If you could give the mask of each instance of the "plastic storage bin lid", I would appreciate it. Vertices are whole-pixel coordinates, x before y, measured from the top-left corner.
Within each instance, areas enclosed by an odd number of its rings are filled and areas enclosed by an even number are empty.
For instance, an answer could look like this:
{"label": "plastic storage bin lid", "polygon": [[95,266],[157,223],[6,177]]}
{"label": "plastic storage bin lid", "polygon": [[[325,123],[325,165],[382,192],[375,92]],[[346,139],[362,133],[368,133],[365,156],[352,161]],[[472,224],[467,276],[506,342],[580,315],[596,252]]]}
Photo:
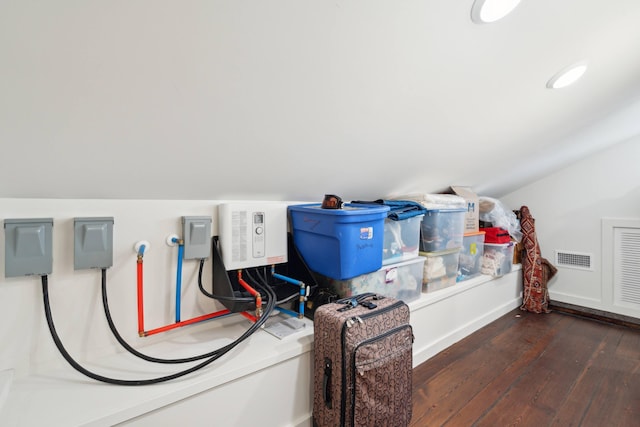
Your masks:
{"label": "plastic storage bin lid", "polygon": [[468,208],[437,208],[433,209],[429,208],[426,208],[426,215],[430,214],[431,213],[438,213],[443,212],[441,213],[458,212],[466,212]]}
{"label": "plastic storage bin lid", "polygon": [[380,199],[375,201],[352,201],[351,204],[360,204],[378,206],[384,205],[385,206],[389,206],[390,209],[387,216],[390,220],[399,221],[418,216],[424,215],[426,210],[423,205],[418,202],[411,200],[384,200]]}
{"label": "plastic storage bin lid", "polygon": [[503,243],[486,243],[485,241],[484,245],[487,246],[491,246],[504,248],[509,247],[514,245],[514,243],[513,242]]}
{"label": "plastic storage bin lid", "polygon": [[485,231],[478,231],[476,232],[464,233],[463,237],[470,237],[475,236],[487,234],[486,233]]}
{"label": "plastic storage bin lid", "polygon": [[393,197],[393,199],[400,200],[402,199],[415,201],[423,205],[427,209],[431,210],[446,209],[458,209],[460,208],[466,210],[468,206],[467,201],[463,198],[457,195],[445,194],[414,193],[408,195]]}
{"label": "plastic storage bin lid", "polygon": [[429,252],[423,251],[419,251],[419,255],[425,257],[436,257],[449,255],[454,254],[461,251],[461,248],[453,248],[451,249],[445,249],[447,250]]}
{"label": "plastic storage bin lid", "polygon": [[387,206],[381,205],[380,206],[359,204],[344,204],[342,209],[323,209],[319,203],[313,203],[311,204],[291,205],[287,206],[289,210],[304,213],[311,213],[320,215],[335,216],[356,216],[366,214],[375,214],[386,213],[391,209]]}

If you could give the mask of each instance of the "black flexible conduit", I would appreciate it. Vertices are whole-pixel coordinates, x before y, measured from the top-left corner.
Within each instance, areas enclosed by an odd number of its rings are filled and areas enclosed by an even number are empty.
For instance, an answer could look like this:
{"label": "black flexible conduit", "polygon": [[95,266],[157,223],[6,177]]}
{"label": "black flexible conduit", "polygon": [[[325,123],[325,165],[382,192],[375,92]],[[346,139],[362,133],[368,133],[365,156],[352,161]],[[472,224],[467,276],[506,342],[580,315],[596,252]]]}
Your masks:
{"label": "black flexible conduit", "polygon": [[[260,271],[255,267],[255,272],[259,280],[257,280],[252,274],[250,270],[245,270],[247,277],[255,283],[262,283],[266,287],[271,287],[268,282],[269,280],[268,274],[265,267],[261,275]],[[297,289],[292,294],[282,299],[277,301],[277,305],[290,301],[296,298],[298,298],[299,294],[299,290]],[[276,296],[277,299],[277,293]]]}
{"label": "black flexible conduit", "polygon": [[[252,297],[230,297],[215,295],[205,289],[202,280],[203,273],[204,259],[200,260],[198,276],[198,285],[201,292],[206,296],[210,298],[223,301],[244,302],[252,302],[256,299]],[[291,295],[281,300],[277,301],[277,304],[281,304],[292,300],[298,297],[300,293],[296,292]],[[264,285],[271,287],[271,285],[268,285],[268,281],[265,276],[267,274],[265,269],[263,275],[258,274],[258,276]],[[250,270],[243,270],[254,283],[259,283],[251,274]],[[257,268],[255,268],[257,274],[258,273]]]}
{"label": "black flexible conduit", "polygon": [[41,276],[44,308],[46,320],[54,343],[61,354],[64,358],[75,370],[88,377],[98,381],[116,385],[131,386],[139,386],[156,384],[179,378],[194,372],[208,365],[228,352],[258,329],[265,323],[275,306],[275,294],[272,289],[264,288],[265,291],[270,297],[265,310],[265,315],[260,318],[246,331],[235,341],[217,350],[215,355],[192,367],[169,375],[154,378],[134,380],[117,379],[103,376],[90,371],[85,368],[73,359],[67,351],[61,341],[56,331],[51,312],[48,288],[48,275]]}
{"label": "black flexible conduit", "polygon": [[201,292],[206,296],[210,298],[223,301],[242,302],[250,303],[255,301],[255,298],[251,297],[233,297],[219,296],[209,292],[205,290],[202,282],[203,268],[205,259],[201,259],[200,262],[198,276],[198,285]]}
{"label": "black flexible conduit", "polygon": [[172,359],[164,359],[146,355],[138,351],[128,344],[120,334],[117,329],[112,319],[110,312],[107,295],[106,274],[106,269],[102,269],[102,301],[106,318],[110,329],[117,341],[130,353],[142,359],[150,362],[166,364],[175,364],[191,362],[215,356],[224,348],[207,353],[186,358]]}

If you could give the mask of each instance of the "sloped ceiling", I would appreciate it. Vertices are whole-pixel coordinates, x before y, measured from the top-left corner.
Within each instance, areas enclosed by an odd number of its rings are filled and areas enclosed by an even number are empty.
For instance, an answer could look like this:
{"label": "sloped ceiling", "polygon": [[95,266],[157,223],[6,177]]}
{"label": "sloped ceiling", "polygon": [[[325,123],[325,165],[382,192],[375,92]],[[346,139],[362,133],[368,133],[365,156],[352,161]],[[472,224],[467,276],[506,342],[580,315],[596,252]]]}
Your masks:
{"label": "sloped ceiling", "polygon": [[[243,199],[318,200],[326,193],[340,194],[346,199],[366,199],[417,191],[437,191],[451,184],[473,186],[479,193],[497,197],[585,155],[640,134],[640,0],[524,0],[509,17],[493,24],[477,25],[470,20],[472,1],[402,0],[222,0],[54,1],[21,0],[0,2],[0,139],[2,146],[0,197],[155,199]],[[546,81],[557,71],[579,60],[588,60],[590,68],[578,84],[558,91],[545,88]]]}

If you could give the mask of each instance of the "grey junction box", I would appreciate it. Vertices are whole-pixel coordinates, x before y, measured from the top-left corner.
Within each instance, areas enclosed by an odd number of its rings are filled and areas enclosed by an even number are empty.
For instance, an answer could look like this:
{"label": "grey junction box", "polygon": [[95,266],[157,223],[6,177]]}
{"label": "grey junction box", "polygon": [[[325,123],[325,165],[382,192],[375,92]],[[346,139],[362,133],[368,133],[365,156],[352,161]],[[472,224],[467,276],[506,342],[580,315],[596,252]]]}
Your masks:
{"label": "grey junction box", "polygon": [[5,233],[5,277],[16,277],[28,275],[49,275],[52,271],[52,236],[53,218],[37,218],[35,219],[5,219],[4,223]]}
{"label": "grey junction box", "polygon": [[182,218],[183,226],[184,252],[184,259],[205,259],[209,257],[211,249],[211,225],[212,221],[211,217],[201,216],[186,216]]}
{"label": "grey junction box", "polygon": [[97,268],[108,268],[112,266],[113,262],[113,225],[114,221],[113,217],[99,217],[95,218],[74,218],[74,270]]}

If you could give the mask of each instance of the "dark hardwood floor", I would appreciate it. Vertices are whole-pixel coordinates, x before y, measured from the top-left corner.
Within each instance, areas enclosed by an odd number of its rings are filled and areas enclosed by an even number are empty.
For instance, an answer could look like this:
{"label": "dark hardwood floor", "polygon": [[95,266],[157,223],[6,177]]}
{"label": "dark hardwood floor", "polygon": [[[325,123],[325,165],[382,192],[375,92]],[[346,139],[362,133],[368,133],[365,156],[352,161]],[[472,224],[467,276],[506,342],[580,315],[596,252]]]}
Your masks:
{"label": "dark hardwood floor", "polygon": [[414,369],[413,384],[413,416],[411,426],[584,426],[605,427],[640,426],[640,330],[606,323],[555,312],[548,314],[535,314],[514,310],[435,356]]}

